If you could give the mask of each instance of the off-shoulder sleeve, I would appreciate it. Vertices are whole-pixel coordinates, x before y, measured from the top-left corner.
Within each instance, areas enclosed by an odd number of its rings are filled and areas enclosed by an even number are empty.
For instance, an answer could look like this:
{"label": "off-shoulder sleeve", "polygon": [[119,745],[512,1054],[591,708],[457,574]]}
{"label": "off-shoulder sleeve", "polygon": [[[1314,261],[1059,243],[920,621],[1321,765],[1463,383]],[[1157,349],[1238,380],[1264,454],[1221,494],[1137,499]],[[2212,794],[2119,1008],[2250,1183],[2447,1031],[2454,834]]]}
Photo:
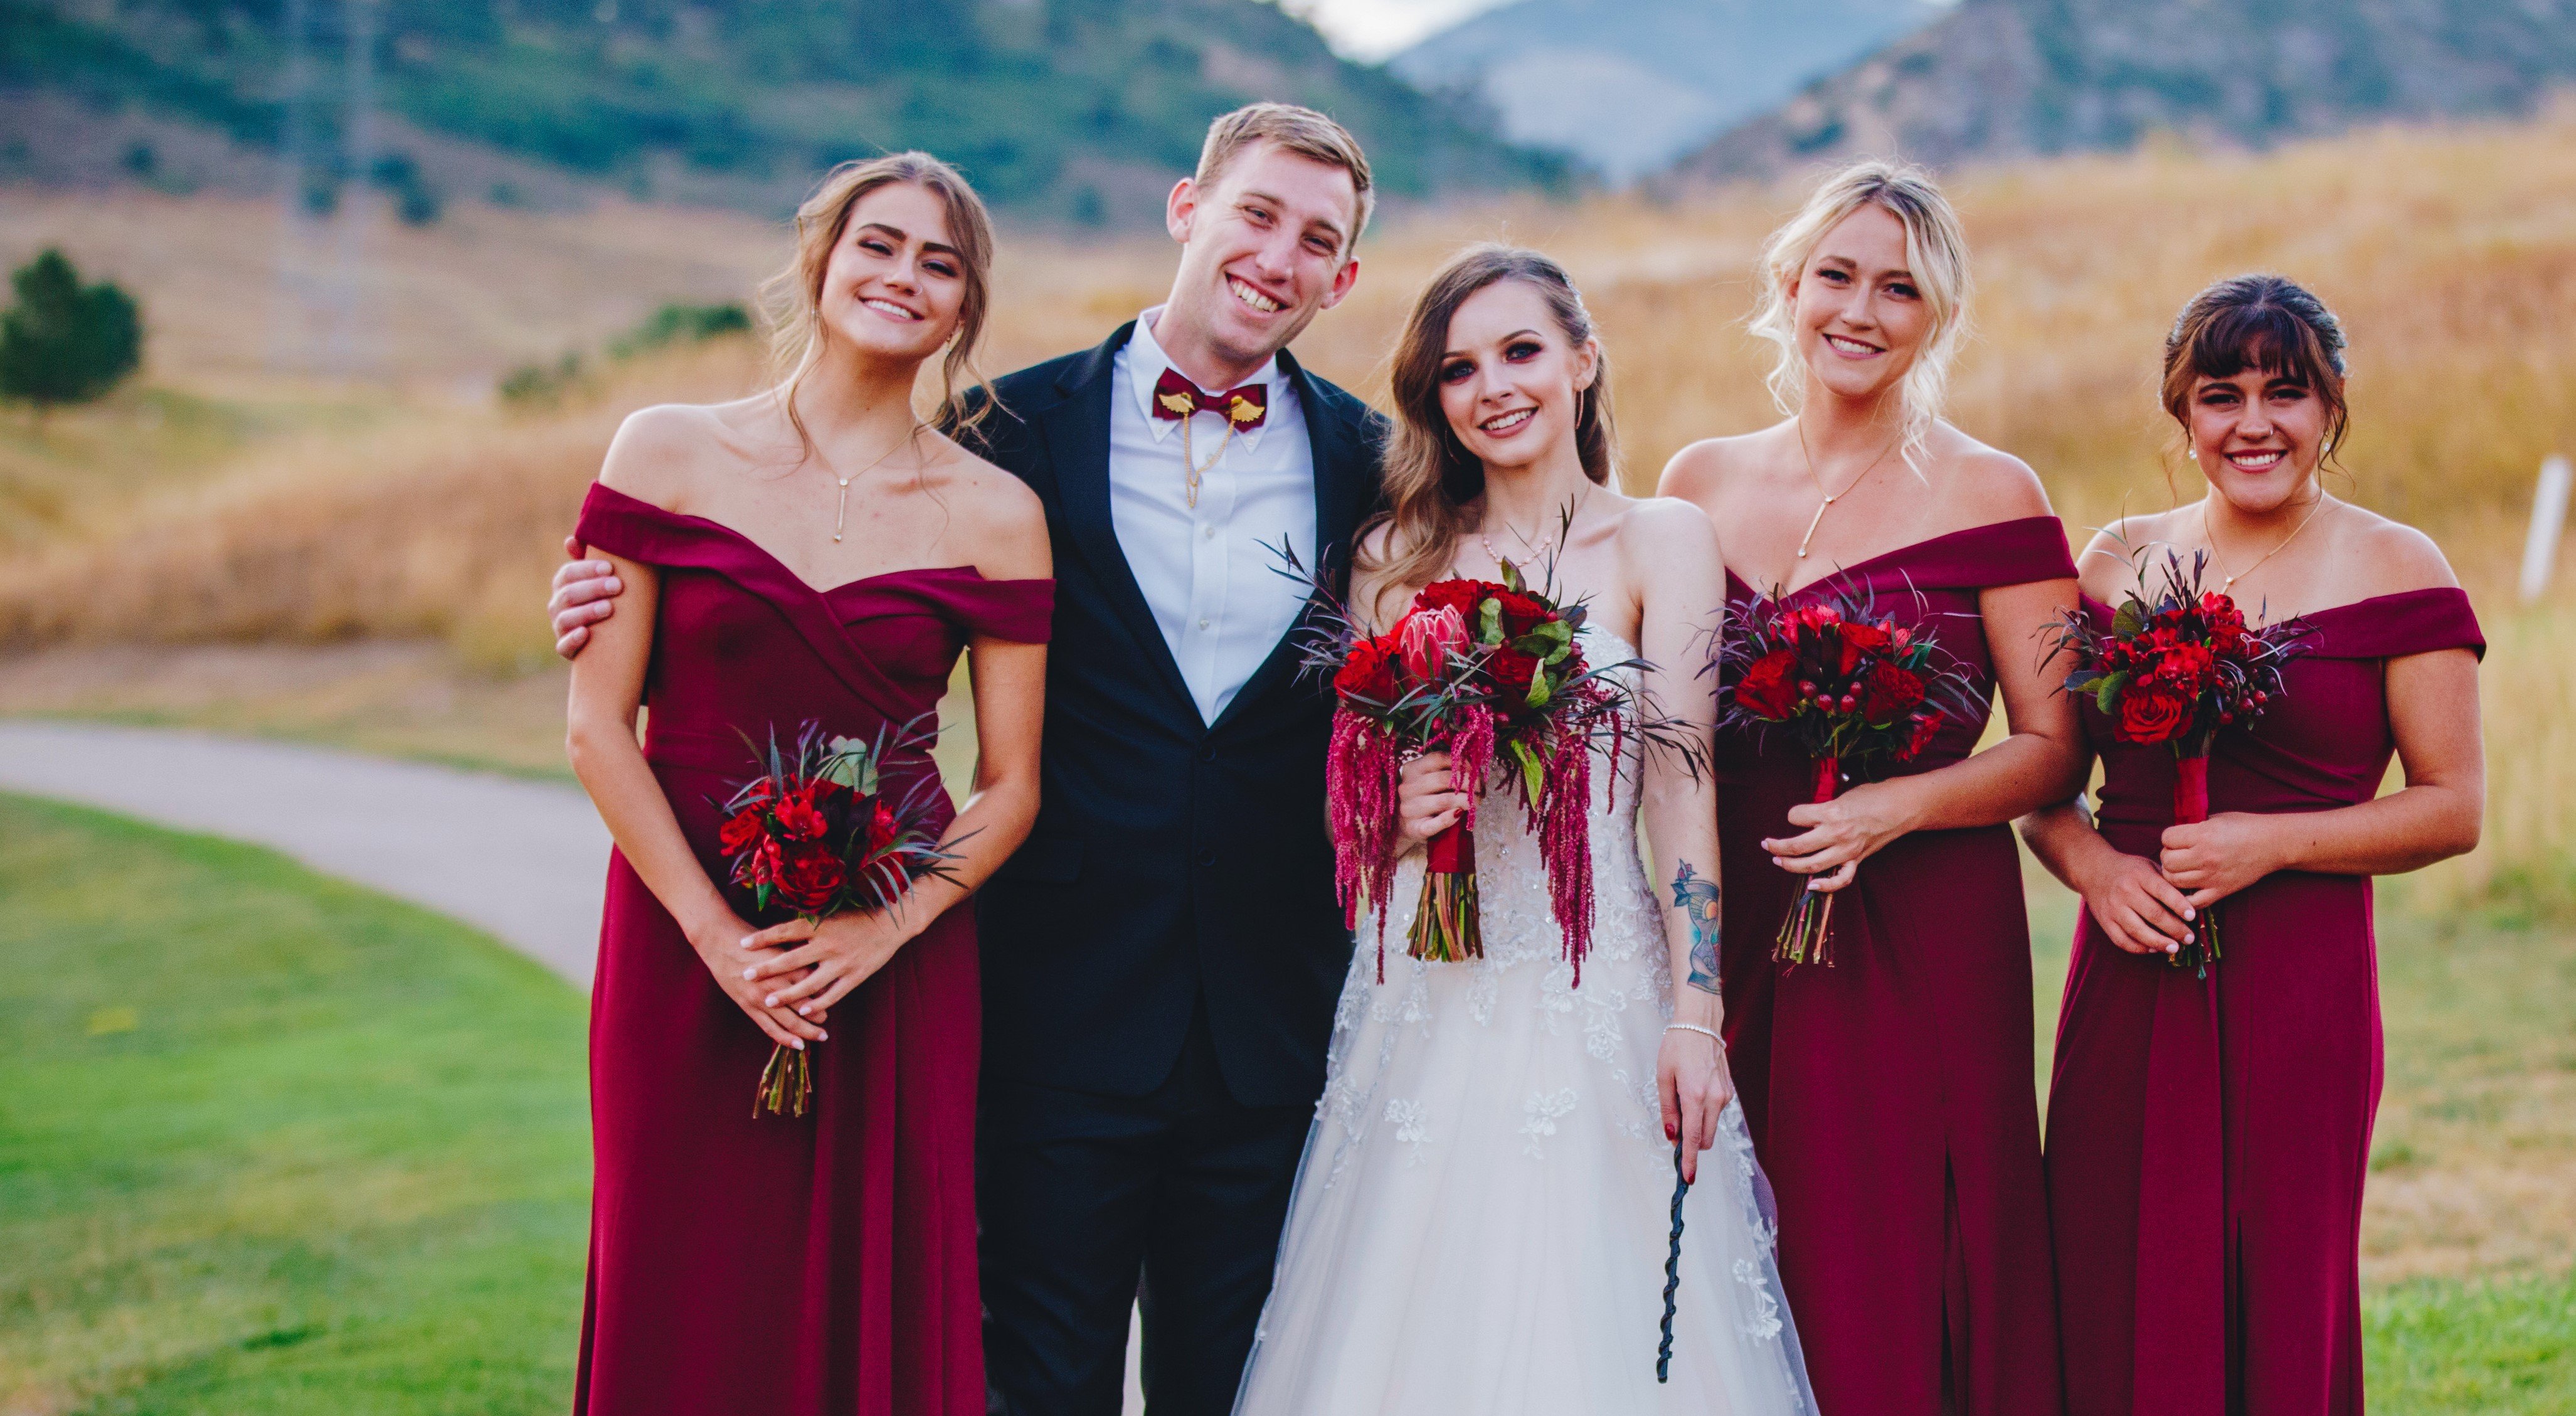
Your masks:
{"label": "off-shoulder sleeve", "polygon": [[2436,587],[2370,598],[2307,616],[2313,633],[2304,651],[2324,658],[2381,659],[2465,647],[2482,659],[2487,644],[2466,592],[2458,588]]}
{"label": "off-shoulder sleeve", "polygon": [[1919,589],[1981,589],[2077,577],[2062,523],[2054,516],[2037,516],[1987,524],[1932,539],[1884,558],[1882,569],[1897,569]]}
{"label": "off-shoulder sleeve", "polygon": [[947,611],[971,633],[1022,643],[1041,644],[1050,640],[1055,584],[1052,579],[987,580],[975,577],[939,587]]}
{"label": "off-shoulder sleeve", "polygon": [[594,481],[588,489],[577,522],[574,535],[585,547],[596,548],[647,565],[668,565],[693,559],[686,552],[700,550],[707,539],[706,524],[698,519],[679,515]]}

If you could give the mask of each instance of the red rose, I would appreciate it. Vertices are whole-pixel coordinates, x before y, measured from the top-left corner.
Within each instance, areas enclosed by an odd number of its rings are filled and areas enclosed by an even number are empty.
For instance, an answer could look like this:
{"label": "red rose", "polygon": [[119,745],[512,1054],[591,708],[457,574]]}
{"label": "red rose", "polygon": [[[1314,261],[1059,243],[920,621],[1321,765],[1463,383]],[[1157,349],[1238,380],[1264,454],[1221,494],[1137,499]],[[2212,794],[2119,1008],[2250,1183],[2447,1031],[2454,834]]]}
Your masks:
{"label": "red rose", "polygon": [[1888,624],[1884,623],[1873,625],[1850,621],[1841,628],[1841,635],[1847,661],[1854,650],[1864,653],[1877,654],[1888,645],[1891,637]]}
{"label": "red rose", "polygon": [[1883,660],[1872,665],[1864,682],[1862,711],[1865,718],[1874,723],[1886,723],[1911,710],[1923,701],[1927,689],[1920,675]]}
{"label": "red rose", "polygon": [[838,855],[827,846],[817,841],[801,845],[785,856],[775,887],[779,896],[791,907],[803,913],[818,913],[830,904],[844,881],[844,866]]}
{"label": "red rose", "polygon": [[2178,735],[2187,724],[2190,714],[2190,701],[2185,695],[2167,687],[2140,684],[2131,686],[2118,696],[2114,734],[2120,741],[2149,744],[2165,742]]}
{"label": "red rose", "polygon": [[1453,579],[1433,583],[1418,593],[1413,605],[1415,612],[1445,608],[1455,610],[1464,622],[1473,622],[1481,602],[1490,593],[1500,591],[1504,587],[1466,579]]}
{"label": "red rose", "polygon": [[762,839],[764,832],[760,809],[756,804],[739,812],[725,822],[720,830],[720,853],[725,856],[737,855],[750,848]]}
{"label": "red rose", "polygon": [[1402,694],[1397,672],[1397,652],[1387,636],[1360,639],[1353,647],[1334,680],[1335,689],[1340,696],[1380,707],[1391,706]]}
{"label": "red rose", "polygon": [[1503,634],[1506,640],[1517,638],[1556,617],[1538,598],[1526,593],[1504,589],[1495,598],[1499,600]]}
{"label": "red rose", "polygon": [[1796,656],[1791,649],[1776,649],[1750,666],[1736,689],[1737,702],[1747,711],[1763,719],[1777,721],[1789,718],[1800,701],[1793,678],[1796,668]]}
{"label": "red rose", "polygon": [[1524,699],[1531,681],[1540,668],[1540,660],[1535,656],[1507,646],[1496,651],[1487,661],[1487,669],[1505,695],[1516,703]]}

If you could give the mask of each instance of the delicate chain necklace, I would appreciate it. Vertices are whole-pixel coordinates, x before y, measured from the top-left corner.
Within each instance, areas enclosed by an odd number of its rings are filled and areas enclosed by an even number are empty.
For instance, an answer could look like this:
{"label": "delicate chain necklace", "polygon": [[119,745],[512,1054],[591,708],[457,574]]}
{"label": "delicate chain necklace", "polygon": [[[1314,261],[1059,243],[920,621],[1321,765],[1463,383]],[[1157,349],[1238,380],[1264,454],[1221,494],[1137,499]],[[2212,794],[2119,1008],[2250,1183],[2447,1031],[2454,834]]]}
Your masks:
{"label": "delicate chain necklace", "polygon": [[1841,497],[1856,489],[1903,440],[1902,434],[1894,440],[1840,493],[1827,493],[1817,471],[1805,437],[1803,419],[1796,419],[1799,442],[1806,468],[1822,499],[1797,549],[1796,556],[1800,559],[1807,559],[1812,540],[1826,512]]}
{"label": "delicate chain necklace", "polygon": [[870,463],[855,473],[844,476],[837,472],[828,454],[823,451],[819,443],[815,445],[815,452],[838,485],[833,543],[842,543],[845,526],[847,492],[852,482],[883,464],[898,451],[909,444],[926,425],[916,422],[907,434]]}
{"label": "delicate chain necklace", "polygon": [[2204,537],[2208,544],[2212,561],[2223,574],[2221,593],[2232,594],[2232,586],[2244,576],[2253,573],[2296,539],[2326,506],[2328,498],[2320,490],[2312,509],[2290,533],[2243,572],[2228,574],[2224,559],[2219,552],[2209,520],[2207,498],[2202,502]]}
{"label": "delicate chain necklace", "polygon": [[[1588,482],[1584,491],[1579,494],[1565,520],[1565,529],[1569,540],[1572,527],[1587,503],[1594,487]],[[1478,532],[1479,539],[1488,556],[1499,567],[1507,563],[1496,550],[1488,535],[1480,526]],[[1536,555],[1536,547],[1529,537],[1505,520],[1504,527],[1518,539],[1526,552]]]}

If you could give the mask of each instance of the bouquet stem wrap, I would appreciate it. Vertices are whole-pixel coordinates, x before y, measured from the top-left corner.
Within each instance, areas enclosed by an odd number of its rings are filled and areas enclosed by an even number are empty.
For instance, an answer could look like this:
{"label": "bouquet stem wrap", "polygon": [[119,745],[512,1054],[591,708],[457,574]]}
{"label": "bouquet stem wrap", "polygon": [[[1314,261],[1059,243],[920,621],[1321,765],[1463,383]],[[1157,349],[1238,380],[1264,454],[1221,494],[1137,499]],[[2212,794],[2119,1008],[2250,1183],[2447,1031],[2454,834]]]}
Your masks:
{"label": "bouquet stem wrap", "polygon": [[[2210,758],[2205,750],[2199,754],[2179,753],[2173,799],[2174,824],[2184,825],[2204,823],[2209,817],[2208,777]],[[2220,953],[2214,909],[2203,909],[2192,922],[2195,942],[2167,956],[2175,968],[2192,967],[2205,979],[2209,964],[2218,960]]]}
{"label": "bouquet stem wrap", "polygon": [[1410,932],[1408,954],[1428,962],[1456,962],[1483,957],[1472,829],[1462,822],[1446,829],[1427,842],[1425,878],[1419,908]]}
{"label": "bouquet stem wrap", "polygon": [[[1775,961],[1789,965],[1812,963],[1831,967],[1830,920],[1836,895],[1814,889],[1814,876],[1803,876],[1799,893],[1775,940]],[[1833,800],[1838,790],[1841,759],[1829,755],[1818,758],[1812,804],[1820,804]]]}

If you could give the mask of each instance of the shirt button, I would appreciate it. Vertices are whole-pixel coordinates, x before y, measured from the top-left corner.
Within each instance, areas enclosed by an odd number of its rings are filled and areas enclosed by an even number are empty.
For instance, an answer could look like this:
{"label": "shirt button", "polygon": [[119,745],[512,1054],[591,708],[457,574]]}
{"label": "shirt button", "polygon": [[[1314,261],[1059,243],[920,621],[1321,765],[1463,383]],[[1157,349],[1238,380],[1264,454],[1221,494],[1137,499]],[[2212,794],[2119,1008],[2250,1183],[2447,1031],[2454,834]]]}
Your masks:
{"label": "shirt button", "polygon": [[1198,628],[1203,631],[1208,630],[1211,626],[1211,620],[1206,617],[1202,617],[1197,622]]}
{"label": "shirt button", "polygon": [[1216,534],[1216,529],[1212,526],[1203,527],[1203,538],[1208,539],[1213,539]]}

